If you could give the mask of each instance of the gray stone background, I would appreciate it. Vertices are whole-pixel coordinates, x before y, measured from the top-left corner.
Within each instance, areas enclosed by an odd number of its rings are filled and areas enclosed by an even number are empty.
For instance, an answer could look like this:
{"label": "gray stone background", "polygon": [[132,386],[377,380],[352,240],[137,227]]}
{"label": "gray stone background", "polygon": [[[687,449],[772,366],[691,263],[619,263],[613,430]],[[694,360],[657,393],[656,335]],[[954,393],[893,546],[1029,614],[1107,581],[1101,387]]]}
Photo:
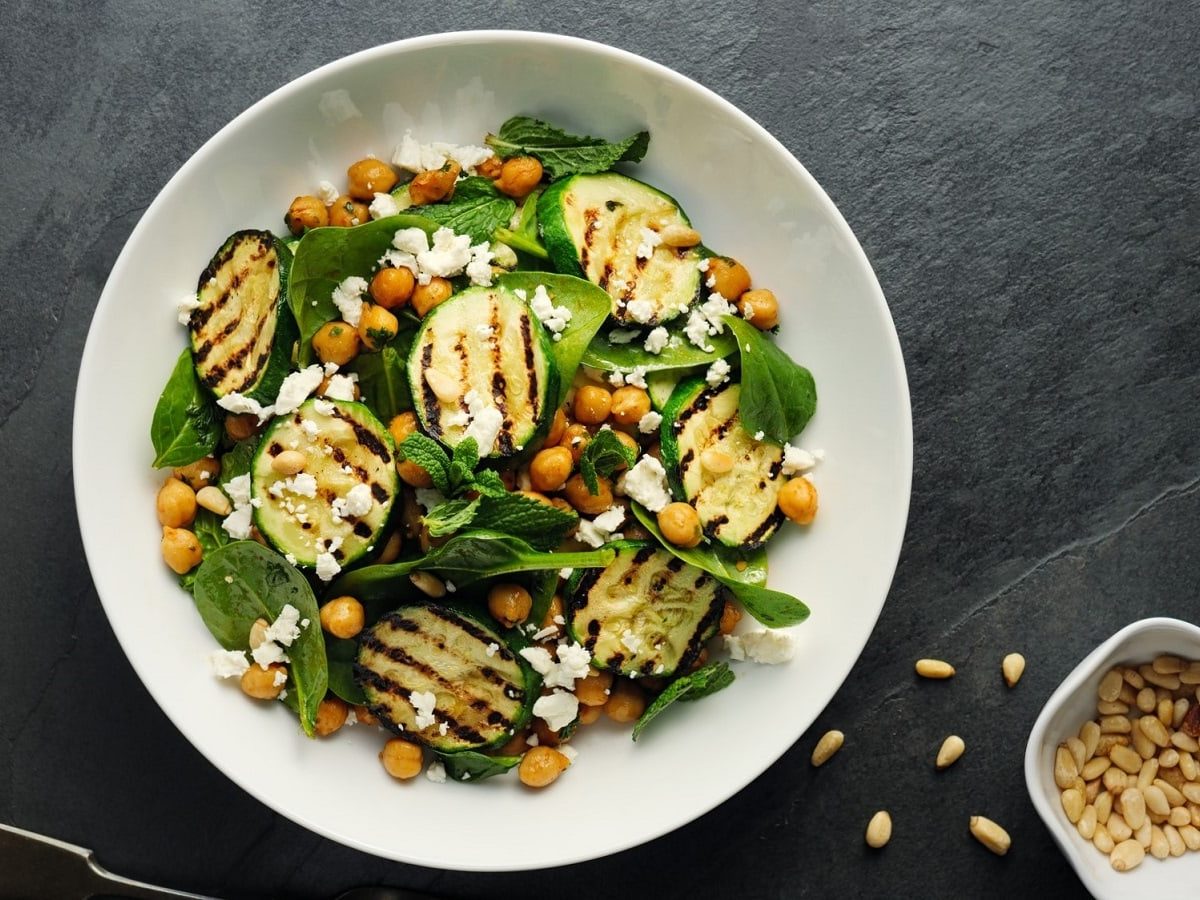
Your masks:
{"label": "gray stone background", "polygon": [[[1120,626],[1151,613],[1197,619],[1200,525],[1200,200],[1199,66],[1200,8],[1194,0],[1170,3],[1044,0],[752,2],[604,4],[589,2],[296,3],[0,2],[0,194],[9,213],[0,229],[0,459],[0,546],[4,547],[0,660],[0,819],[95,848],[106,865],[132,876],[226,896],[327,897],[351,885],[382,882],[458,897],[1006,897],[1033,892],[1085,895],[1028,803],[1020,771],[1024,739],[1046,696],[1080,657]],[[441,873],[378,861],[305,832],[242,793],[187,745],[147,696],[111,636],[83,560],[71,495],[70,427],[76,370],[94,304],[126,236],[167,178],[219,127],[263,94],[318,65],[356,50],[408,35],[474,27],[522,28],[579,34],[645,54],[715,89],[767,126],[806,164],[839,205],[874,263],[899,329],[913,394],[917,464],[908,534],[894,587],[873,638],[848,681],[808,735],[755,783],[708,816],[643,848],[568,869],[505,875]],[[980,811],[1007,826],[1015,843],[1007,859],[992,857],[967,834],[967,816]],[[916,684],[911,662],[924,654],[953,659],[960,675],[946,684]],[[844,752],[819,772],[806,762],[813,741],[830,726],[849,734]],[[896,833],[883,853],[866,850],[861,834],[872,811],[890,808]],[[969,750],[953,770],[935,774],[931,761],[943,735],[963,734]],[[1013,693],[999,686],[998,660],[1014,648],[1028,656],[1028,674]],[[498,827],[496,841],[571,840],[560,830],[515,835]],[[706,752],[732,760],[737,736],[714,734]]]}

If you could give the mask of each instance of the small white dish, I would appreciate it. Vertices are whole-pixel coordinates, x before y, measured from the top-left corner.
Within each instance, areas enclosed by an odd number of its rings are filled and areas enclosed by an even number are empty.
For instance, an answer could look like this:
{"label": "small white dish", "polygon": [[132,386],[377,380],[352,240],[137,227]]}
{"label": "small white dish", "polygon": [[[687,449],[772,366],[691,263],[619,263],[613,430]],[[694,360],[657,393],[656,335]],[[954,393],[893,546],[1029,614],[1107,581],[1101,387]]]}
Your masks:
{"label": "small white dish", "polygon": [[1096,715],[1097,687],[1102,676],[1115,665],[1146,662],[1161,654],[1171,654],[1193,659],[1200,659],[1200,627],[1180,620],[1160,617],[1141,620],[1121,629],[1080,662],[1048,700],[1033,727],[1025,754],[1025,776],[1032,803],[1086,888],[1099,900],[1125,900],[1132,897],[1153,897],[1157,900],[1194,900],[1200,893],[1200,852],[1190,851],[1181,856],[1160,861],[1147,854],[1143,863],[1131,872],[1118,872],[1112,868],[1108,858],[1079,834],[1065,815],[1053,774],[1055,748],[1070,736],[1077,735],[1080,727]]}

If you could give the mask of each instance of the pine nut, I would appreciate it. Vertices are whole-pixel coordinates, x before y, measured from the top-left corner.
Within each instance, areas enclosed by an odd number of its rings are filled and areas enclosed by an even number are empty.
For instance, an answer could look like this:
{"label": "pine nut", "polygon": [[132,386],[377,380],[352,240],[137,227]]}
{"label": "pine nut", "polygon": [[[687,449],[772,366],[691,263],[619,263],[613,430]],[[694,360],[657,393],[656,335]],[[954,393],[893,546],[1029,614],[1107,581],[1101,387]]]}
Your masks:
{"label": "pine nut", "polygon": [[1143,789],[1152,784],[1158,773],[1158,763],[1156,759],[1152,758],[1144,761],[1137,777],[1137,787]]}
{"label": "pine nut", "polygon": [[1075,825],[1080,835],[1087,840],[1091,840],[1094,836],[1095,831],[1097,827],[1097,815],[1095,807],[1087,804]]}
{"label": "pine nut", "polygon": [[673,223],[666,226],[659,231],[659,236],[661,243],[669,247],[678,248],[688,248],[696,246],[702,241],[699,233],[690,227],[677,223]]}
{"label": "pine nut", "polygon": [[1156,785],[1152,784],[1141,790],[1144,800],[1146,809],[1158,815],[1165,816],[1169,815],[1171,808],[1163,791]]}
{"label": "pine nut", "polygon": [[199,506],[221,517],[229,515],[232,511],[232,505],[227,497],[221,489],[215,486],[204,486],[196,494],[196,501]]}
{"label": "pine nut", "polygon": [[1094,807],[1096,810],[1098,823],[1106,826],[1112,811],[1113,795],[1106,791],[1099,794],[1094,803]]}
{"label": "pine nut", "polygon": [[1144,713],[1152,713],[1156,708],[1157,700],[1153,688],[1147,687],[1142,689],[1137,693],[1136,705],[1139,710]]}
{"label": "pine nut", "polygon": [[[965,743],[962,738],[956,735],[951,735],[945,739],[938,752],[935,765],[938,770],[943,770],[949,767],[961,757],[965,749]],[[1072,738],[1080,747],[1081,753],[1083,748],[1082,742]]]}
{"label": "pine nut", "polygon": [[448,403],[458,400],[460,396],[460,386],[456,378],[431,367],[426,369],[424,376],[427,384],[441,403]]}
{"label": "pine nut", "polygon": [[1158,751],[1158,747],[1140,726],[1133,729],[1130,736],[1132,740],[1132,746],[1139,754],[1144,759],[1149,759],[1155,756]]}
{"label": "pine nut", "polygon": [[1096,800],[1100,792],[1101,784],[1099,778],[1086,782],[1084,795],[1086,804],[1093,804]]}
{"label": "pine nut", "polygon": [[829,730],[819,740],[812,751],[811,760],[812,765],[818,767],[824,764],[844,745],[844,734],[837,730]]}
{"label": "pine nut", "polygon": [[1090,759],[1096,755],[1101,733],[1098,724],[1090,720],[1080,728],[1079,737],[1084,742],[1087,759]]}
{"label": "pine nut", "polygon": [[1141,770],[1143,759],[1137,752],[1127,747],[1118,745],[1112,748],[1108,756],[1117,767],[1130,774],[1136,774]]}
{"label": "pine nut", "polygon": [[291,476],[303,471],[307,463],[305,454],[297,450],[288,449],[281,452],[272,458],[271,467],[276,473],[285,476]]}
{"label": "pine nut", "polygon": [[892,821],[888,812],[881,810],[874,814],[869,822],[866,830],[865,839],[868,846],[877,849],[881,848],[889,842],[892,831]]}
{"label": "pine nut", "polygon": [[1065,743],[1075,762],[1077,769],[1082,770],[1086,757],[1085,747],[1082,741],[1075,737],[1068,737]]}
{"label": "pine nut", "polygon": [[1118,797],[1125,788],[1125,773],[1118,767],[1106,770],[1102,778],[1105,788],[1114,798]]}
{"label": "pine nut", "polygon": [[1120,842],[1131,838],[1133,833],[1128,824],[1120,814],[1114,812],[1110,817],[1106,825],[1108,832],[1115,841]]}
{"label": "pine nut", "polygon": [[1152,784],[1164,793],[1169,806],[1182,806],[1186,801],[1185,795],[1178,789],[1162,778],[1157,778]]}
{"label": "pine nut", "polygon": [[1098,741],[1095,755],[1100,756],[1107,756],[1114,746],[1127,746],[1131,743],[1130,738],[1126,735],[1107,734],[1101,736]]}
{"label": "pine nut", "polygon": [[1056,750],[1054,774],[1056,784],[1062,791],[1070,788],[1073,782],[1078,777],[1079,772],[1074,759],[1068,748],[1064,745],[1060,745]]}
{"label": "pine nut", "polygon": [[986,817],[976,815],[969,818],[969,830],[976,839],[996,855],[1003,856],[1007,853],[1011,845],[1011,839],[1007,832],[999,825]]}
{"label": "pine nut", "polygon": [[1144,665],[1139,667],[1138,672],[1148,684],[1163,688],[1169,690],[1175,690],[1179,688],[1181,684],[1178,675],[1172,674],[1161,674],[1155,671],[1151,666]]}
{"label": "pine nut", "polygon": [[1085,807],[1085,803],[1083,795],[1073,788],[1063,792],[1061,796],[1061,803],[1069,821],[1073,824],[1078,822]]}
{"label": "pine nut", "polygon": [[1136,691],[1131,685],[1123,682],[1120,693],[1119,692],[1117,700],[1131,706],[1134,704],[1136,697]]}
{"label": "pine nut", "polygon": [[256,649],[264,643],[266,639],[266,634],[269,624],[264,618],[257,618],[249,630],[248,645],[251,650]]}
{"label": "pine nut", "polygon": [[1138,842],[1130,839],[1126,839],[1115,845],[1110,854],[1110,864],[1115,871],[1129,871],[1140,865],[1145,856],[1144,850]]}
{"label": "pine nut", "polygon": [[1126,790],[1120,795],[1121,815],[1129,826],[1136,832],[1146,820],[1146,808],[1144,796],[1141,790],[1135,787]]}
{"label": "pine nut", "polygon": [[1180,756],[1178,751],[1175,748],[1171,747],[1162,751],[1158,757],[1159,764],[1162,769],[1167,769],[1175,767],[1179,764]]}
{"label": "pine nut", "polygon": [[1169,655],[1161,655],[1153,660],[1152,665],[1153,670],[1159,674],[1180,674],[1186,667],[1185,663],[1178,657]]}
{"label": "pine nut", "polygon": [[1187,848],[1177,828],[1171,824],[1162,825],[1162,831],[1165,836],[1168,843],[1170,856],[1178,858],[1186,853]]}
{"label": "pine nut", "polygon": [[1131,710],[1129,705],[1119,701],[1098,701],[1097,706],[1097,712],[1102,715],[1125,715]]}
{"label": "pine nut", "polygon": [[[1187,781],[1177,767],[1173,768],[1160,768],[1158,778],[1164,781],[1179,792]],[[1167,798],[1170,799],[1170,794]]]}
{"label": "pine nut", "polygon": [[946,662],[934,659],[921,659],[916,662],[915,669],[918,676],[930,679],[948,679],[956,673],[953,666]]}
{"label": "pine nut", "polygon": [[1152,837],[1153,824],[1148,816],[1139,828],[1134,831],[1133,838],[1145,849],[1149,849]]}
{"label": "pine nut", "polygon": [[1180,698],[1175,701],[1171,726],[1176,729],[1180,727],[1190,707],[1189,701],[1185,698]]}
{"label": "pine nut", "polygon": [[1125,715],[1112,715],[1108,716],[1103,716],[1100,720],[1101,733],[1114,733],[1129,734],[1132,728],[1130,720]]}
{"label": "pine nut", "polygon": [[732,470],[735,461],[732,455],[715,448],[709,448],[700,453],[700,461],[703,468],[714,474],[723,474]]}
{"label": "pine nut", "polygon": [[1179,673],[1181,684],[1186,685],[1195,685],[1200,684],[1200,662],[1191,661],[1184,670]]}
{"label": "pine nut", "polygon": [[1151,741],[1160,748],[1164,748],[1170,745],[1170,737],[1163,723],[1157,718],[1149,715],[1141,717],[1138,721],[1139,727]]}
{"label": "pine nut", "polygon": [[1081,771],[1081,776],[1086,782],[1101,777],[1104,773],[1111,765],[1111,760],[1103,757],[1090,758]]}
{"label": "pine nut", "polygon": [[1131,667],[1123,667],[1121,670],[1123,678],[1128,684],[1136,690],[1140,690],[1145,687],[1145,682],[1137,670]]}
{"label": "pine nut", "polygon": [[1185,806],[1178,806],[1172,808],[1168,816],[1168,823],[1177,828],[1190,825],[1191,820],[1191,816]]}
{"label": "pine nut", "polygon": [[1200,828],[1200,803],[1189,802],[1186,807],[1190,812],[1192,820],[1191,824],[1196,827]]}
{"label": "pine nut", "polygon": [[1019,653],[1010,653],[1003,658],[1002,663],[1002,674],[1007,685],[1010,689],[1017,684],[1022,676],[1026,665],[1026,659]]}
{"label": "pine nut", "polygon": [[1164,859],[1168,857],[1170,853],[1170,848],[1164,833],[1157,825],[1152,825],[1150,843],[1149,849],[1152,856],[1157,859]]}
{"label": "pine nut", "polygon": [[1160,700],[1157,709],[1157,718],[1164,727],[1170,727],[1173,721],[1174,715],[1174,704],[1172,699],[1168,696]]}
{"label": "pine nut", "polygon": [[1193,782],[1188,782],[1182,787],[1181,792],[1188,802],[1200,804],[1200,785]]}
{"label": "pine nut", "polygon": [[437,577],[425,571],[416,571],[409,575],[410,581],[416,588],[432,598],[440,598],[446,595],[446,585]]}
{"label": "pine nut", "polygon": [[1123,676],[1119,670],[1114,669],[1105,674],[1098,685],[1097,691],[1099,699],[1105,701],[1115,701],[1119,696],[1123,681]]}
{"label": "pine nut", "polygon": [[1200,769],[1191,753],[1184,750],[1179,752],[1179,761],[1178,766],[1182,774],[1187,781],[1197,781],[1200,774]]}
{"label": "pine nut", "polygon": [[1200,850],[1200,830],[1193,825],[1184,825],[1179,828],[1180,835],[1189,850]]}
{"label": "pine nut", "polygon": [[[1114,841],[1107,829],[1103,824],[1097,824],[1092,839],[1094,845],[1097,849],[1106,854],[1111,852],[1115,845]],[[1200,836],[1200,832],[1196,833]]]}
{"label": "pine nut", "polygon": [[1176,731],[1171,738],[1171,743],[1177,748],[1193,754],[1200,752],[1200,742],[1185,733],[1181,731]]}

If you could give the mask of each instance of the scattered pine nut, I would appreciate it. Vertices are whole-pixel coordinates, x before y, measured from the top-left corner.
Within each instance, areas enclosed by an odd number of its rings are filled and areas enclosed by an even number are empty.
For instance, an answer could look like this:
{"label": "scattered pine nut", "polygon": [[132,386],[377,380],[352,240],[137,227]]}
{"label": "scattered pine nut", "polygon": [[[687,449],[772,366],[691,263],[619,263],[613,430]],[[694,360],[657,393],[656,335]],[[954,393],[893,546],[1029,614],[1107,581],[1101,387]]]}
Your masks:
{"label": "scattered pine nut", "polygon": [[1119,872],[1128,871],[1137,867],[1144,860],[1145,851],[1138,841],[1131,839],[1126,839],[1117,844],[1110,853],[1110,863],[1113,869]]}
{"label": "scattered pine nut", "polygon": [[228,498],[220,488],[209,485],[201,488],[196,494],[196,501],[199,506],[219,516],[228,516],[232,510],[232,505]]}
{"label": "scattered pine nut", "polygon": [[1025,668],[1026,662],[1025,658],[1019,653],[1010,653],[1003,658],[1001,667],[1003,676],[1006,683],[1009,688],[1015,687],[1022,676]]}
{"label": "scattered pine nut", "polygon": [[411,583],[426,595],[436,599],[442,597],[447,593],[445,585],[439,578],[425,571],[414,571],[409,576]]}
{"label": "scattered pine nut", "polygon": [[915,668],[917,675],[930,679],[948,679],[956,673],[953,666],[946,662],[934,659],[919,659],[916,663]]}
{"label": "scattered pine nut", "polygon": [[871,848],[880,849],[890,841],[892,830],[892,823],[890,815],[887,811],[881,810],[874,814],[867,826],[865,837],[866,842]]}
{"label": "scattered pine nut", "polygon": [[258,618],[251,626],[248,639],[248,645],[251,650],[256,649],[264,643],[266,639],[266,634],[269,624],[264,618]]}
{"label": "scattered pine nut", "polygon": [[1011,846],[1011,839],[1007,832],[999,825],[986,817],[976,815],[969,818],[969,830],[976,839],[996,855],[1003,856],[1007,853]]}
{"label": "scattered pine nut", "polygon": [[826,762],[844,745],[844,734],[837,730],[830,730],[821,737],[813,749],[811,757],[811,764],[816,767],[822,766]]}
{"label": "scattered pine nut", "polygon": [[291,476],[303,471],[307,463],[305,454],[297,450],[288,449],[281,452],[272,458],[271,467],[278,475]]}
{"label": "scattered pine nut", "polygon": [[935,765],[938,770],[944,770],[956,762],[962,755],[965,749],[965,743],[962,738],[956,735],[950,735],[943,742],[938,752]]}

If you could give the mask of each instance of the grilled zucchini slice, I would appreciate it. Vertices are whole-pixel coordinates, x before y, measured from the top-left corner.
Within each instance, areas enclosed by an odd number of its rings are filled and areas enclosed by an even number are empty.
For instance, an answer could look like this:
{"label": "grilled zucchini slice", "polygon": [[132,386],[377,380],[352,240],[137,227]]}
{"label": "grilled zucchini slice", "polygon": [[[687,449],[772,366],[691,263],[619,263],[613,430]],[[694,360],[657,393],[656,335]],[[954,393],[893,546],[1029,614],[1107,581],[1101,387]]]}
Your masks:
{"label": "grilled zucchini slice", "polygon": [[704,645],[716,632],[724,603],[720,584],[709,574],[686,563],[664,549],[645,542],[623,541],[609,545],[617,549],[616,559],[604,569],[590,569],[574,574],[569,585],[568,627],[573,637],[593,654],[593,665],[632,677],[663,676],[686,670],[695,662]]}
{"label": "grilled zucchini slice", "polygon": [[[433,604],[403,607],[383,616],[377,624],[361,633],[354,672],[371,711],[391,730],[445,753],[500,745],[527,722],[541,679],[494,631],[462,613]],[[434,703],[426,705],[427,695],[433,695]]]}
{"label": "grilled zucchini slice", "polygon": [[[399,488],[394,461],[394,443],[388,431],[363,403],[314,399],[307,400],[292,415],[277,417],[263,436],[251,466],[251,493],[255,524],[274,547],[301,566],[316,566],[318,555],[328,552],[343,569],[368,552],[381,536]],[[288,478],[274,471],[272,460],[287,449],[303,453],[308,461],[302,473]]]}
{"label": "grilled zucchini slice", "polygon": [[538,199],[538,219],[547,251],[559,272],[582,275],[606,291],[612,299],[612,316],[619,321],[656,325],[685,313],[699,293],[701,274],[697,266],[702,254],[698,247],[678,249],[658,244],[646,259],[638,256],[638,247],[643,244],[643,228],[657,232],[670,224],[689,225],[689,219],[673,198],[639,181],[616,173],[571,176],[550,186]]}
{"label": "grilled zucchini slice", "polygon": [[[683,496],[697,508],[705,534],[724,545],[749,550],[764,545],[784,519],[777,507],[777,496],[782,484],[782,447],[755,439],[742,428],[739,414],[740,384],[734,383],[711,388],[701,377],[680,382],[664,409],[661,430],[662,459],[676,494]],[[701,455],[711,447],[728,454],[735,460],[730,471],[716,475],[702,466]]]}
{"label": "grilled zucchini slice", "polygon": [[[469,434],[476,436],[481,456],[508,457],[520,451],[549,419],[558,387],[558,376],[548,333],[524,299],[503,286],[468,288],[427,313],[412,343],[408,364],[408,378],[417,413],[425,432],[453,448]],[[488,416],[498,428],[480,427]],[[482,446],[495,431],[489,446]],[[448,387],[453,397],[446,400]]]}
{"label": "grilled zucchini slice", "polygon": [[292,255],[285,245],[268,231],[247,230],[237,232],[227,239],[200,276],[197,291],[198,307],[192,312],[188,324],[193,360],[199,380],[217,397],[236,392],[265,404],[272,402],[289,370],[298,330],[286,302],[287,281]]}

